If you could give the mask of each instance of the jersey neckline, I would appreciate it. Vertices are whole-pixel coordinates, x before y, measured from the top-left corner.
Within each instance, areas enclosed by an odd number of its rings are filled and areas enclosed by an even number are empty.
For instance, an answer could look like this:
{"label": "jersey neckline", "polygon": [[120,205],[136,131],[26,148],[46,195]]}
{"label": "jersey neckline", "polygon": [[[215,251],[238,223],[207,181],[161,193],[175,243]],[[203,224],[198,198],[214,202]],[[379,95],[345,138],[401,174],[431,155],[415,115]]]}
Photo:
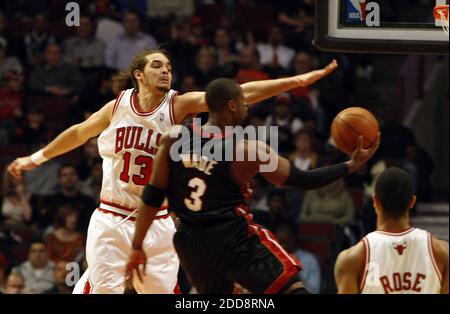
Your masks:
{"label": "jersey neckline", "polygon": [[416,229],[415,227],[410,227],[402,231],[398,232],[394,232],[387,230],[377,230],[374,232],[380,233],[385,235],[396,236],[401,236],[407,234]]}
{"label": "jersey neckline", "polygon": [[158,110],[160,108],[167,98],[169,93],[166,93],[159,104],[153,109],[149,111],[140,111],[137,106],[138,101],[137,94],[138,96],[138,92],[137,89],[133,89],[131,96],[131,107],[134,113],[135,113],[140,116],[148,116],[152,114]]}

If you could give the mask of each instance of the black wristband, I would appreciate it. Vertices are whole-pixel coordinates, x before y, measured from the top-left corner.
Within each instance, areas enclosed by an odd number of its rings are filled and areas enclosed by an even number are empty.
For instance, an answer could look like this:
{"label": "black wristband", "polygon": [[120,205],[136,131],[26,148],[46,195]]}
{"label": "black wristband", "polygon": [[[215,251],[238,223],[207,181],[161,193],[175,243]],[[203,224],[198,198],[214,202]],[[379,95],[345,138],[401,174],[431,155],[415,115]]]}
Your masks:
{"label": "black wristband", "polygon": [[149,206],[155,207],[156,208],[160,208],[164,200],[166,193],[166,191],[162,189],[156,187],[150,184],[148,184],[144,189],[143,193],[141,198],[143,203]]}
{"label": "black wristband", "polygon": [[303,171],[300,170],[291,162],[290,172],[288,177],[284,184],[302,189],[315,189],[323,187],[332,183],[332,182],[345,176],[349,173],[349,169],[347,163],[340,163],[335,165],[318,168],[313,170]]}

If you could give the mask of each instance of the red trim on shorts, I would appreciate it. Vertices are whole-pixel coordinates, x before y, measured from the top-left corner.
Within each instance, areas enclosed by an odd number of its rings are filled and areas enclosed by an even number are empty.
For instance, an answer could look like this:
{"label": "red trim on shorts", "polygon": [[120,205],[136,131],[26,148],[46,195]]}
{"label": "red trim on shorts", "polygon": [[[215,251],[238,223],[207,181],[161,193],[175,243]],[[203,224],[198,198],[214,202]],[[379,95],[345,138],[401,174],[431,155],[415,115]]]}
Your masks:
{"label": "red trim on shorts", "polygon": [[175,125],[176,123],[175,115],[174,104],[174,100],[175,98],[178,94],[178,92],[175,92],[171,97],[171,98],[169,102],[169,106],[170,118],[172,125]]}
{"label": "red trim on shorts", "polygon": [[441,285],[442,285],[443,281],[443,277],[441,271],[438,266],[436,260],[435,255],[435,251],[432,244],[432,238],[430,233],[428,232],[427,231],[428,243],[428,249],[432,262],[434,268],[440,281]]}
{"label": "red trim on shorts", "polygon": [[128,208],[115,203],[106,201],[102,199],[100,199],[100,202],[110,206],[113,206],[120,209],[131,212],[135,210],[135,209]]}
{"label": "red trim on shorts", "polygon": [[[259,229],[258,235],[261,241],[277,258],[281,262],[283,266],[283,271],[273,282],[266,290],[264,293],[269,294],[273,294],[278,293],[293,276],[303,269],[303,266],[299,260],[289,254],[284,250],[270,231],[266,229]],[[274,244],[277,243],[278,245]]]}
{"label": "red trim on shorts", "polygon": [[174,294],[181,294],[181,290],[178,282],[177,282],[175,287],[173,291]]}
{"label": "red trim on shorts", "polygon": [[394,236],[402,236],[411,232],[417,228],[411,227],[408,228],[402,231],[398,232],[393,232],[382,230],[376,230],[377,233],[381,233],[385,235]]}
{"label": "red trim on shorts", "polygon": [[[98,207],[97,210],[99,210],[99,211],[123,218],[127,218],[128,216],[115,212]],[[169,214],[164,214],[166,215],[156,216],[155,216],[154,220],[163,219],[167,218],[171,215]],[[128,220],[132,221],[136,221],[136,218],[134,217],[129,217]]]}
{"label": "red trim on shorts", "polygon": [[91,285],[89,281],[89,278],[88,278],[84,286],[82,294],[90,294],[92,289]]}
{"label": "red trim on shorts", "polygon": [[111,119],[115,113],[120,102],[125,91],[120,91],[116,98],[115,105],[114,103],[113,110],[111,115]]}
{"label": "red trim on shorts", "polygon": [[258,227],[254,222],[253,220],[253,216],[250,212],[250,210],[247,206],[243,205],[239,205],[234,208],[236,214],[245,218],[247,222],[248,226],[248,236],[252,235],[257,234],[259,228]]}
{"label": "red trim on shorts", "polygon": [[134,113],[140,116],[148,116],[152,114],[158,110],[162,105],[167,98],[167,92],[165,96],[157,106],[152,110],[145,112],[147,111],[140,111],[136,105],[136,104],[138,101],[137,95],[138,93],[136,89],[134,89],[131,96],[131,102],[130,100],[131,107]]}
{"label": "red trim on shorts", "polygon": [[[108,210],[98,207],[97,210],[99,210],[101,212],[114,215],[115,216],[123,218],[127,218],[127,216],[120,214],[119,213]],[[128,220],[132,221],[136,221],[136,218],[134,217],[129,217]]]}
{"label": "red trim on shorts", "polygon": [[367,269],[367,264],[369,263],[370,257],[370,251],[369,244],[365,242],[368,240],[365,238],[364,238],[361,240],[363,244],[363,259],[362,270],[359,276],[359,280],[358,280],[360,291],[362,291],[364,287],[367,274],[368,270]]}

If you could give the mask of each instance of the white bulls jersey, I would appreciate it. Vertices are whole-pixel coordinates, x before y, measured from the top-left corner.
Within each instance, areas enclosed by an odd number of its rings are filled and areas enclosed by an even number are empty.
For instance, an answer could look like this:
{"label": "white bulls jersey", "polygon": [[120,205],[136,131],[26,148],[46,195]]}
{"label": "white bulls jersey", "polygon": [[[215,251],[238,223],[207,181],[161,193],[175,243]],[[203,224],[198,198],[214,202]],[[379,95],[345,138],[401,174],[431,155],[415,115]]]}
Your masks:
{"label": "white bulls jersey", "polygon": [[367,235],[363,240],[365,254],[364,259],[364,263],[365,267],[360,284],[360,293],[373,294],[377,293],[388,294],[392,293],[401,294],[417,293],[428,294],[440,293],[441,289],[442,276],[437,266],[433,253],[431,239],[431,235],[426,231],[415,228],[411,228],[401,233],[392,233],[380,231],[376,231]]}
{"label": "white bulls jersey", "polygon": [[113,111],[110,126],[100,134],[98,141],[99,152],[103,160],[103,177],[101,193],[101,208],[127,216],[133,210],[137,208],[144,186],[149,182],[152,170],[152,163],[157,151],[162,134],[174,125],[173,98],[178,93],[172,89],[167,93],[161,103],[151,112],[139,112],[136,106],[137,89],[127,89],[118,95]]}

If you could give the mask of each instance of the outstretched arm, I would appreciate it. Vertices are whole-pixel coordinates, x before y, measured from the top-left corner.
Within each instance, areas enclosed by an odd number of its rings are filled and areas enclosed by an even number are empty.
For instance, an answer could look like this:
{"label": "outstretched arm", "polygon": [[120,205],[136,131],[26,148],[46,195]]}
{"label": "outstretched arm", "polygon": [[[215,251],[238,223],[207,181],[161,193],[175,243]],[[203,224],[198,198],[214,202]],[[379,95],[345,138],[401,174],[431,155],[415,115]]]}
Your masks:
{"label": "outstretched arm", "polygon": [[307,73],[279,79],[248,82],[242,85],[244,96],[245,105],[251,105],[298,87],[305,87],[313,84],[319,80],[333,72],[338,66],[337,61],[334,60],[324,68],[319,70],[315,70]]}
{"label": "outstretched arm", "polygon": [[[249,82],[241,85],[244,96],[244,101],[246,105],[252,105],[269,98],[298,87],[302,87],[311,85],[334,71],[338,66],[337,61],[334,60],[324,68],[319,70],[315,70],[307,73],[284,78]],[[174,107],[176,123],[181,123],[187,116],[209,111],[205,99],[205,92],[188,92],[188,93],[175,97],[174,103]]]}
{"label": "outstretched arm", "polygon": [[82,145],[90,138],[96,136],[108,127],[115,101],[112,100],[82,123],[74,125],[64,131],[40,151],[32,155],[16,159],[8,166],[8,170],[15,178],[21,178],[23,170],[31,170],[35,168],[45,161],[70,151]]}
{"label": "outstretched arm", "polygon": [[[378,132],[377,141],[370,149],[365,149],[362,147],[363,143],[363,136],[359,137],[357,147],[353,153],[350,160],[336,165],[328,166],[306,171],[301,171],[294,166],[286,159],[276,154],[266,143],[261,143],[259,149],[263,149],[270,152],[270,156],[269,160],[274,160],[274,158],[278,158],[278,164],[274,172],[262,172],[261,174],[272,183],[279,185],[286,185],[296,187],[304,190],[321,188],[331,183],[336,180],[356,171],[372,157],[378,148],[379,146],[381,134]],[[263,154],[257,154],[260,156]]]}

